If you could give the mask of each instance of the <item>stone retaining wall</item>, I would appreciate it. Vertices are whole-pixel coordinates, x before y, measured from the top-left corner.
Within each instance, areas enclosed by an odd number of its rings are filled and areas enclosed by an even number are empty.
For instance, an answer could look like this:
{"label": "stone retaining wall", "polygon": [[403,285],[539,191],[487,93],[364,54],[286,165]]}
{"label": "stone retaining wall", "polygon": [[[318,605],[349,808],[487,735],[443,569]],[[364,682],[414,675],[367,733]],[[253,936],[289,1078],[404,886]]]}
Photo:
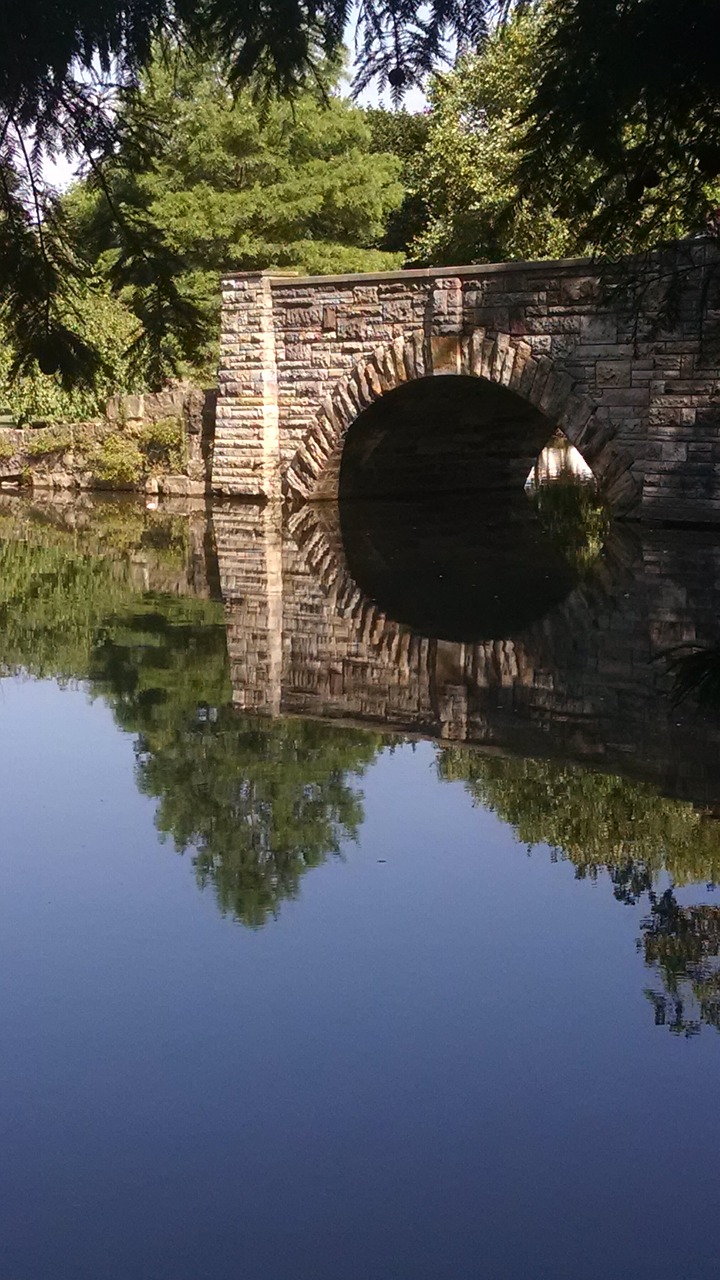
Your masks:
{"label": "stone retaining wall", "polygon": [[[105,418],[87,422],[69,423],[36,423],[24,428],[0,427],[0,488],[21,483],[34,489],[85,490],[108,488],[125,488],[168,497],[197,497],[208,493],[215,422],[216,391],[202,391],[188,384],[177,384],[160,392],[114,397],[107,402]],[[186,461],[181,473],[169,474],[167,467],[148,465],[147,473],[136,483],[108,484],[93,471],[93,457],[108,436],[113,435],[134,442],[146,425],[174,419],[184,430]],[[48,446],[44,452],[38,453],[38,445]]]}

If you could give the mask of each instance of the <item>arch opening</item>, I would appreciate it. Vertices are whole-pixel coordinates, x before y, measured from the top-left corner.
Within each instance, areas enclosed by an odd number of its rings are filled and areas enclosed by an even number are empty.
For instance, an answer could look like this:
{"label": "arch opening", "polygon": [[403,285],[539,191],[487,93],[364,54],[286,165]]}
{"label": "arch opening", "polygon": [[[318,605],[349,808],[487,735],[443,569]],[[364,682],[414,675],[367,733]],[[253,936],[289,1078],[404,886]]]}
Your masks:
{"label": "arch opening", "polygon": [[[355,418],[345,433],[339,476],[340,521],[346,562],[356,584],[391,617],[421,634],[447,640],[474,641],[518,635],[554,609],[577,585],[579,573],[601,548],[602,532],[588,551],[581,511],[547,511],[535,496],[548,480],[576,484],[590,478],[595,493],[593,473],[545,414],[510,389],[479,377],[449,374],[417,379],[385,393]],[[568,527],[578,526],[583,557],[568,553]],[[528,487],[528,479],[537,475],[539,487]]]}
{"label": "arch opening", "polygon": [[544,413],[507,388],[474,376],[449,374],[420,378],[388,391],[360,413],[350,425],[344,438],[339,479],[339,499],[356,498],[416,499],[429,496],[522,491],[556,430],[553,423]]}
{"label": "arch opening", "polygon": [[543,485],[554,484],[588,485],[596,486],[595,476],[578,449],[572,445],[565,434],[557,428],[537,458],[526,479],[525,488],[531,492],[539,490]]}

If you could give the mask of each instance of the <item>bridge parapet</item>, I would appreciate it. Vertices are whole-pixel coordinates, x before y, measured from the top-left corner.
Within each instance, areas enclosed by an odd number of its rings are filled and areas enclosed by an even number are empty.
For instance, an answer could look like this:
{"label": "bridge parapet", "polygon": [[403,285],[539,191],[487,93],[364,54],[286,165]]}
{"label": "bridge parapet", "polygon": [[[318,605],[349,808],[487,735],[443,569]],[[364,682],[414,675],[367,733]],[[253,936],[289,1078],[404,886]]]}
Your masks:
{"label": "bridge parapet", "polygon": [[[277,497],[282,491],[296,499],[337,497],[341,460],[347,430],[364,410],[403,382],[431,376],[465,374],[505,388],[546,415],[549,435],[558,424],[582,453],[619,511],[663,519],[720,519],[720,359],[704,349],[701,316],[713,303],[707,295],[708,264],[717,263],[716,250],[699,242],[681,279],[680,301],[672,330],[639,329],[628,303],[602,288],[596,266],[588,260],[489,265],[305,278],[261,272],[224,279],[219,401],[213,479],[215,491],[232,496]],[[448,448],[462,451],[461,439],[448,434]]]}

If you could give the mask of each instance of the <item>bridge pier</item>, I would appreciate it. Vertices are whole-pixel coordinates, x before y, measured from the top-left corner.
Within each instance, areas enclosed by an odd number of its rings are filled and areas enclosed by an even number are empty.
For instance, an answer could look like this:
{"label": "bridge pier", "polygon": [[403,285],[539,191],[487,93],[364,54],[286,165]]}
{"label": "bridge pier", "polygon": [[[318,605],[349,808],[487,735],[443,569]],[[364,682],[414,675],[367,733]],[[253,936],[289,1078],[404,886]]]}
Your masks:
{"label": "bridge pier", "polygon": [[270,276],[261,272],[224,280],[222,286],[221,356],[213,463],[213,480],[216,491],[235,496],[272,498],[280,496],[280,459],[278,394],[273,307]]}

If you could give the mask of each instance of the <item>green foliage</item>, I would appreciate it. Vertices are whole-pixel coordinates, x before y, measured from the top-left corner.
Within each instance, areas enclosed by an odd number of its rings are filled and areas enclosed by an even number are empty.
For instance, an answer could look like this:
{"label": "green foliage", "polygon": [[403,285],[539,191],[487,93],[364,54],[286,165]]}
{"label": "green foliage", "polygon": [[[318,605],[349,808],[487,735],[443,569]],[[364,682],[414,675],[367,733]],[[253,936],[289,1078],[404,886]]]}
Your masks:
{"label": "green foliage", "polygon": [[17,446],[10,440],[0,437],[0,461],[7,461],[17,456],[18,452]]}
{"label": "green foliage", "polygon": [[594,484],[562,477],[541,485],[530,493],[530,499],[542,524],[566,558],[579,573],[589,570],[601,553],[610,528],[610,514]]}
{"label": "green foliage", "polygon": [[426,112],[391,111],[380,108],[368,108],[365,114],[371,133],[373,152],[390,153],[400,160],[400,177],[405,192],[401,205],[387,216],[384,233],[378,247],[393,252],[401,252],[412,262],[412,246],[423,235],[428,219],[428,209],[425,194],[422,189],[423,168],[430,130],[430,115]]}
{"label": "green foliage", "polygon": [[31,458],[39,458],[66,451],[72,447],[73,437],[71,429],[66,426],[57,426],[49,428],[37,430],[26,440],[25,451]]}
{"label": "green foliage", "polygon": [[44,374],[36,361],[25,362],[21,372],[15,371],[16,351],[6,329],[0,347],[0,400],[8,405],[19,425],[37,419],[54,422],[75,421],[97,417],[103,412],[108,397],[122,390],[140,390],[138,379],[131,374],[127,351],[138,330],[137,321],[118,299],[111,296],[106,285],[90,281],[77,284],[67,308],[67,323],[95,345],[100,355],[100,363],[90,386],[75,382],[70,386],[64,385],[59,373]]}
{"label": "green foliage", "polygon": [[95,478],[109,487],[122,488],[136,485],[149,474],[182,473],[187,461],[187,450],[184,423],[179,417],[168,417],[154,422],[145,423],[135,435],[125,428],[111,431],[92,442],[88,450],[88,464]]}
{"label": "green foliage", "polygon": [[[431,81],[429,138],[412,174],[413,191],[427,208],[427,224],[416,236],[411,255],[424,262],[448,263],[565,257],[597,252],[613,258],[634,254],[715,226],[720,197],[720,100],[715,72],[693,57],[720,39],[720,19],[715,1],[631,0],[620,7],[612,0],[542,0],[520,8],[478,51],[460,58],[454,70]],[[677,66],[686,69],[680,91]]]}
{"label": "green foliage", "polygon": [[516,180],[517,151],[525,131],[524,116],[531,100],[538,71],[538,51],[543,21],[543,7],[529,7],[495,32],[481,51],[461,57],[452,73],[435,76],[430,87],[430,111],[427,145],[414,162],[414,197],[427,209],[427,225],[416,236],[410,255],[419,261],[437,264],[563,257],[582,253],[588,246],[571,211],[559,217],[547,196],[537,200],[531,193],[520,197]]}
{"label": "green foliage", "polygon": [[618,897],[635,902],[665,868],[679,885],[699,881],[720,881],[720,829],[689,803],[664,798],[648,785],[549,760],[490,757],[452,747],[438,756],[439,775],[446,780],[463,780],[475,803],[489,807],[515,830],[518,840],[530,847],[545,843],[558,855],[574,862],[578,876],[596,876],[602,868],[609,870]]}
{"label": "green foliage", "polygon": [[138,445],[150,469],[177,473],[182,472],[187,462],[187,450],[185,426],[180,417],[168,417],[154,422],[148,422],[141,429],[138,436]]}
{"label": "green foliage", "polygon": [[143,475],[146,460],[136,441],[125,432],[111,432],[104,437],[90,456],[90,467],[96,479],[114,488],[121,488],[137,484]]}
{"label": "green foliage", "polygon": [[521,197],[578,226],[578,235],[602,251],[618,258],[709,228],[717,235],[717,209],[720,202],[720,82],[713,52],[720,41],[720,8],[715,0],[597,0],[551,0],[537,46],[534,81],[524,104],[522,144],[516,176]]}
{"label": "green foliage", "polygon": [[[86,276],[86,245],[65,218],[65,209],[42,179],[42,154],[63,154],[87,166],[98,185],[111,187],[119,155],[134,156],[128,172],[142,171],[153,154],[145,129],[135,129],[118,105],[151,61],[158,37],[169,57],[171,47],[209,50],[226,83],[236,90],[252,81],[255,94],[271,105],[275,89],[286,94],[320,78],[319,66],[339,55],[349,16],[347,0],[320,0],[312,5],[276,0],[259,6],[243,0],[143,1],[73,0],[4,6],[0,67],[0,296],[3,300],[3,318],[17,366],[25,372],[37,363],[45,374],[57,373],[64,387],[95,384],[103,362],[92,331],[82,333],[67,321],[67,305],[74,285]],[[195,359],[205,329],[187,290],[177,286],[183,263],[143,200],[112,202],[108,210],[119,241],[113,276],[115,287],[126,291],[142,330],[133,353],[156,382],[166,369]],[[482,40],[490,15],[504,12],[513,0],[470,0],[462,5],[425,7],[402,0],[366,0],[356,14],[358,88],[376,79],[382,87],[390,83],[396,96],[427,73],[458,42]]]}
{"label": "green foliage", "polygon": [[[157,59],[146,72],[137,91],[125,95],[120,118],[131,142],[120,148],[102,185],[92,176],[69,193],[64,205],[76,233],[131,310],[141,305],[142,271],[138,262],[132,269],[105,195],[109,190],[114,208],[129,219],[139,211],[157,239],[178,260],[176,282],[181,298],[202,317],[191,359],[208,375],[214,372],[219,311],[219,275],[223,270],[290,269],[312,274],[381,269],[399,265],[399,258],[374,247],[384,234],[386,221],[402,200],[399,159],[387,152],[371,151],[371,132],[363,112],[338,96],[331,79],[324,91],[304,89],[292,104],[276,99],[260,107],[248,88],[232,99],[215,63],[176,55]],[[167,323],[161,360],[150,372],[152,381],[160,382],[167,371],[187,364],[188,355],[171,323]],[[147,372],[146,338],[151,317],[146,314],[134,357]],[[142,158],[138,160],[137,137],[143,135]]]}
{"label": "green foliage", "polygon": [[[65,388],[93,385],[107,375],[93,329],[77,327],[71,317],[74,294],[88,273],[84,226],[42,184],[42,149],[83,159],[97,190],[110,194],[103,245],[115,255],[106,270],[140,328],[131,341],[136,369],[160,382],[167,371],[207,362],[217,266],[185,261],[188,238],[199,251],[204,236],[228,246],[222,266],[238,261],[277,266],[282,256],[308,270],[363,269],[359,254],[378,243],[403,249],[411,232],[415,237],[414,256],[446,262],[564,254],[591,246],[617,256],[708,228],[716,236],[720,195],[720,90],[714,53],[720,42],[720,6],[710,0],[546,0],[538,26],[537,4],[499,0],[425,6],[403,0],[367,0],[357,9],[356,89],[374,82],[397,98],[447,61],[448,53],[487,49],[487,57],[468,56],[431,90],[434,110],[426,163],[401,212],[400,225],[358,236],[357,205],[378,206],[378,166],[366,141],[358,141],[355,190],[340,156],[333,157],[340,180],[328,201],[317,197],[318,176],[294,148],[295,118],[271,93],[299,90],[297,117],[311,100],[313,121],[321,129],[320,98],[305,86],[324,80],[323,64],[339,55],[350,13],[346,0],[250,5],[244,0],[172,4],[167,0],[126,3],[38,0],[37,4],[7,6],[0,60],[0,293],[12,363],[33,379],[38,367]],[[204,49],[217,80],[239,92],[238,116],[251,122],[246,138],[230,131],[238,162],[237,184],[248,198],[242,217],[228,216],[226,190],[200,167],[178,182],[163,158],[172,154],[176,122],[199,156],[207,105],[200,93],[195,134],[183,71],[174,70],[172,40],[181,48]],[[157,33],[166,33],[162,51],[178,114],[151,120],[133,88],[157,55]],[[263,145],[254,128],[258,121],[291,164],[291,178],[262,173]],[[319,216],[338,220],[349,239],[316,225]],[[513,11],[520,15],[505,38],[501,24]],[[426,203],[430,214],[427,230],[417,230]],[[366,206],[359,222],[376,225]],[[394,207],[385,194],[380,201],[387,215]]]}

